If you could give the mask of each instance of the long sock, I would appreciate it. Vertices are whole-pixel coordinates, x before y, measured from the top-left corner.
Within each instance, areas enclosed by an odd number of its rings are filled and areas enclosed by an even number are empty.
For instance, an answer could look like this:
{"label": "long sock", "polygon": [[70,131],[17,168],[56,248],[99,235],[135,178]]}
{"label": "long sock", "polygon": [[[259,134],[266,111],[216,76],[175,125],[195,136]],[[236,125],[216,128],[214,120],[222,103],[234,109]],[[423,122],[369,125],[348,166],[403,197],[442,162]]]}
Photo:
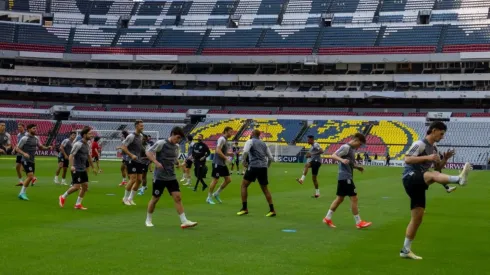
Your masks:
{"label": "long sock", "polygon": [[55,181],[58,181],[59,180],[57,175],[56,177],[55,175]]}
{"label": "long sock", "polygon": [[305,175],[302,175],[301,178],[302,181],[306,180],[305,179]]}
{"label": "long sock", "polygon": [[136,191],[132,190],[131,190],[128,200],[132,201],[136,193]]}
{"label": "long sock", "polygon": [[25,194],[26,192],[26,187],[22,186],[20,193],[21,194]]}
{"label": "long sock", "polygon": [[320,190],[319,189],[315,189],[315,193],[316,195],[320,195]]}
{"label": "long sock", "polygon": [[407,252],[411,251],[411,245],[413,240],[411,240],[407,238],[405,238],[404,242],[403,249]]}
{"label": "long sock", "polygon": [[460,177],[458,176],[449,176],[449,182],[454,183],[458,183],[460,181]]}
{"label": "long sock", "polygon": [[333,211],[329,209],[326,216],[326,219],[331,220],[331,219],[333,215],[334,211]]}
{"label": "long sock", "polygon": [[62,196],[62,197],[66,199],[69,195],[67,190]]}
{"label": "long sock", "polygon": [[83,198],[79,197],[78,196],[76,203],[76,205],[80,205],[82,202]]}
{"label": "long sock", "polygon": [[208,193],[208,197],[207,198],[208,200],[212,199],[212,194],[210,190]]}
{"label": "long sock", "polygon": [[126,190],[125,189],[125,194],[123,199],[127,200],[130,194],[130,192]]}
{"label": "long sock", "polygon": [[355,223],[358,224],[362,221],[361,220],[360,215],[354,215]]}
{"label": "long sock", "polygon": [[183,213],[179,215],[181,222],[182,223],[186,222],[187,220],[186,215],[185,217],[185,213]]}
{"label": "long sock", "polygon": [[275,211],[274,208],[273,204],[269,204],[270,212],[274,212]]}
{"label": "long sock", "polygon": [[247,210],[247,202],[242,202],[242,210]]}
{"label": "long sock", "polygon": [[213,195],[219,195],[220,194],[222,190],[221,185],[218,189]]}
{"label": "long sock", "polygon": [[122,180],[122,182],[126,182],[126,178],[123,177]]}
{"label": "long sock", "polygon": [[147,213],[147,217],[146,220],[147,222],[151,222],[152,220],[152,214],[151,213]]}
{"label": "long sock", "polygon": [[448,184],[443,184],[443,187],[447,190],[450,188]]}

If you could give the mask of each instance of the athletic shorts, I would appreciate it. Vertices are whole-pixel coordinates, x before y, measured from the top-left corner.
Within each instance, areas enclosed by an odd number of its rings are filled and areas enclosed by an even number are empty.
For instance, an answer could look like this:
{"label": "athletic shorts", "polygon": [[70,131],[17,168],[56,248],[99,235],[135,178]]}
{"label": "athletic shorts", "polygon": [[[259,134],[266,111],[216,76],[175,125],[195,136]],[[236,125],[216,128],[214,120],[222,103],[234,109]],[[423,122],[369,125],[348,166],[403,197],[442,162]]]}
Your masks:
{"label": "athletic shorts", "polygon": [[407,194],[410,198],[410,208],[412,209],[420,207],[425,209],[426,205],[426,190],[428,189],[428,185],[426,184],[422,173],[418,171],[414,171],[409,174],[402,179],[405,190]]}
{"label": "athletic shorts", "polygon": [[97,156],[95,157],[94,158],[93,156],[92,161],[95,162],[99,161],[99,157]]}
{"label": "athletic shorts", "polygon": [[351,197],[353,196],[357,196],[356,189],[356,187],[353,181],[354,180],[348,179],[346,180],[338,180],[337,192],[336,195],[339,196],[343,197],[347,196]]}
{"label": "athletic shorts", "polygon": [[132,161],[128,161],[127,168],[128,174],[143,174],[144,164]]}
{"label": "athletic shorts", "polygon": [[62,157],[58,157],[58,163],[63,163],[63,166],[61,167],[66,168],[69,166],[69,160]]}
{"label": "athletic shorts", "polygon": [[268,185],[268,168],[265,168],[249,167],[246,171],[244,176],[243,179],[250,182],[255,182],[257,179],[259,183],[261,185]]}
{"label": "athletic shorts", "polygon": [[23,168],[26,173],[27,174],[33,172],[31,173],[35,173],[35,164],[36,163],[32,162],[23,161],[22,164]]}
{"label": "athletic shorts", "polygon": [[223,166],[215,164],[213,164],[212,173],[212,177],[216,179],[218,179],[221,177],[225,177],[230,176],[229,170],[227,166]]}
{"label": "athletic shorts", "polygon": [[321,167],[321,162],[315,161],[311,161],[310,163],[312,171],[312,175],[317,176],[319,171],[320,165]]}
{"label": "athletic shorts", "polygon": [[123,159],[122,160],[122,164],[126,166],[128,165],[128,161]]}
{"label": "athletic shorts", "polygon": [[174,192],[180,192],[179,184],[177,180],[163,181],[165,180],[154,180],[153,182],[153,186],[152,195],[156,197],[160,197],[166,188],[170,195]]}
{"label": "athletic shorts", "polygon": [[150,164],[141,164],[143,165],[142,172],[143,173],[145,173],[149,171],[149,168]]}
{"label": "athletic shorts", "polygon": [[186,167],[185,165],[185,167],[189,169],[193,167],[192,166],[193,162],[192,161],[187,159],[185,162]]}
{"label": "athletic shorts", "polygon": [[81,172],[72,172],[72,184],[77,184],[88,183],[88,173],[85,171]]}
{"label": "athletic shorts", "polygon": [[90,166],[89,160],[87,160],[86,163],[86,168],[89,168]]}
{"label": "athletic shorts", "polygon": [[18,164],[22,164],[22,156],[18,155],[17,157],[16,155],[16,163]]}

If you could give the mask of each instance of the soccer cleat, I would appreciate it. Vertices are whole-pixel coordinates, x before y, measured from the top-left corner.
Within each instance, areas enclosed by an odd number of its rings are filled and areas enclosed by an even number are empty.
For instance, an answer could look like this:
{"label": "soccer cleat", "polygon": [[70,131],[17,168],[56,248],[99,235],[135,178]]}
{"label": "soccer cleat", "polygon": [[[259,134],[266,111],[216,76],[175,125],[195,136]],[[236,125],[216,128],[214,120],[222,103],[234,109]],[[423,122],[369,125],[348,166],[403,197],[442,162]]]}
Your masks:
{"label": "soccer cleat", "polygon": [[146,221],[145,224],[147,227],[154,227],[154,224],[153,226],[152,221]]}
{"label": "soccer cleat", "polygon": [[22,200],[29,201],[29,200],[26,194],[24,193],[21,194],[20,195],[19,193],[18,198]]}
{"label": "soccer cleat", "polygon": [[199,223],[195,222],[193,222],[188,220],[186,221],[185,222],[181,224],[181,227],[182,229],[194,227]]}
{"label": "soccer cleat", "polygon": [[136,205],[133,200],[131,200],[129,201],[130,205],[135,206],[136,206]]}
{"label": "soccer cleat", "polygon": [[248,210],[242,210],[244,209],[241,210],[238,212],[237,213],[238,216],[247,215],[248,214]]}
{"label": "soccer cleat", "polygon": [[31,186],[34,186],[37,180],[37,177],[34,177],[31,182]]}
{"label": "soccer cleat", "polygon": [[450,193],[456,190],[457,188],[457,186],[452,186],[454,187],[450,187],[445,191],[448,193]]}
{"label": "soccer cleat", "polygon": [[303,184],[303,180],[298,178],[296,178],[296,181],[300,184],[302,185]]}
{"label": "soccer cleat", "polygon": [[60,195],[59,198],[59,203],[60,207],[62,207],[63,209],[65,202],[65,197],[64,199],[62,195]]}
{"label": "soccer cleat", "polygon": [[123,199],[122,203],[123,201],[123,205],[124,204],[127,206],[131,206],[131,204],[129,200],[127,199]]}
{"label": "soccer cleat", "polygon": [[469,173],[471,169],[471,164],[467,162],[464,166],[462,171],[461,172],[459,176],[460,178],[459,183],[462,187],[463,186],[467,184],[467,178]]}
{"label": "soccer cleat", "polygon": [[218,203],[221,204],[222,203],[222,199],[221,201],[219,194],[213,194],[213,196]]}
{"label": "soccer cleat", "polygon": [[60,183],[57,177],[54,178],[54,183],[56,184],[60,184]]}
{"label": "soccer cleat", "polygon": [[276,216],[276,212],[275,211],[271,211],[265,215],[267,216],[265,217],[275,217]]}
{"label": "soccer cleat", "polygon": [[74,207],[75,209],[82,210],[86,210],[88,209],[82,206],[84,205],[80,204],[76,204]]}
{"label": "soccer cleat", "polygon": [[331,228],[336,228],[336,227],[333,223],[331,219],[324,218],[323,220],[323,224],[324,223],[327,225]]}
{"label": "soccer cleat", "polygon": [[23,182],[19,182],[19,183],[14,186],[23,186]]}
{"label": "soccer cleat", "polygon": [[179,181],[182,182],[186,180],[186,178],[184,177]]}
{"label": "soccer cleat", "polygon": [[125,186],[127,183],[126,181],[122,181],[119,185],[119,187]]}
{"label": "soccer cleat", "polygon": [[208,198],[207,200],[206,198],[206,202],[209,204],[214,205],[216,204],[212,199]]}
{"label": "soccer cleat", "polygon": [[423,258],[414,254],[412,251],[408,251],[408,252],[403,250],[401,251],[400,252],[400,257],[409,259],[418,260],[422,260]]}
{"label": "soccer cleat", "polygon": [[319,198],[320,196],[320,194],[316,194],[311,197],[313,198]]}
{"label": "soccer cleat", "polygon": [[69,185],[65,182],[67,181],[63,181],[62,180],[61,185],[65,186]]}
{"label": "soccer cleat", "polygon": [[356,224],[356,227],[359,229],[366,228],[372,225],[372,222],[360,221],[360,222]]}

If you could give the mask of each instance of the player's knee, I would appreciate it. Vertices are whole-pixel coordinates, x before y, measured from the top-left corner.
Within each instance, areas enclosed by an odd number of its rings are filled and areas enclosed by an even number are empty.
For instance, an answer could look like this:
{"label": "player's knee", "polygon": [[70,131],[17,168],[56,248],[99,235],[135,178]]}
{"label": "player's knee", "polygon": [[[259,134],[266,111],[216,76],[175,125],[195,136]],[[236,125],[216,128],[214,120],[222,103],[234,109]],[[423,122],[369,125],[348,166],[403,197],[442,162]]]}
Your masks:
{"label": "player's knee", "polygon": [[180,203],[182,201],[181,196],[179,193],[178,195],[174,195],[173,197],[175,202],[178,203]]}
{"label": "player's knee", "polygon": [[344,197],[340,196],[336,196],[338,197],[336,199],[337,203],[342,203],[344,201]]}
{"label": "player's knee", "polygon": [[350,199],[352,203],[357,203],[358,201],[358,197],[356,196],[351,196]]}

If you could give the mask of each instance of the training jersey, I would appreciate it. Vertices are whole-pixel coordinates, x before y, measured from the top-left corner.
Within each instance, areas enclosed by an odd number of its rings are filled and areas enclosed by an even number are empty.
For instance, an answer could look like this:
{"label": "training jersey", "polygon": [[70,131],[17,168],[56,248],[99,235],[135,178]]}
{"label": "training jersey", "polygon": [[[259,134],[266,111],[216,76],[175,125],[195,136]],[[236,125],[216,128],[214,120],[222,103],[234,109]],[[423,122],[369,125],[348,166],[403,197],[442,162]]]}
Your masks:
{"label": "training jersey", "polygon": [[320,145],[316,142],[311,146],[311,147],[309,151],[310,155],[310,161],[320,162],[321,164],[321,159],[322,149]]}
{"label": "training jersey", "polygon": [[252,138],[245,143],[244,149],[244,153],[248,153],[249,159],[248,157],[249,168],[267,168],[269,161],[272,161],[273,157],[271,151],[263,141],[257,138]]}
{"label": "training jersey", "polygon": [[353,178],[353,171],[355,163],[355,149],[349,144],[343,144],[334,154],[340,157],[340,158],[349,160],[349,164],[345,164],[341,162],[339,162],[338,174],[338,180],[352,180]]}
{"label": "training jersey", "polygon": [[[226,140],[225,136],[222,136],[218,139],[217,144],[217,148],[221,148],[222,153],[226,156],[228,152],[228,147],[227,138]],[[213,164],[216,165],[221,166],[225,166],[226,164],[226,160],[221,159],[221,158],[216,152],[215,155],[213,159]]]}
{"label": "training jersey", "polygon": [[[64,140],[63,140],[60,146],[63,146],[64,150],[67,155],[70,155],[73,145],[73,142],[68,138]],[[64,156],[60,149],[60,151],[57,157],[64,158]]]}
{"label": "training jersey", "polygon": [[142,135],[141,134],[131,133],[131,134],[127,136],[125,140],[123,141],[123,145],[126,146],[129,152],[137,157],[136,160],[133,160],[128,157],[128,160],[139,163],[142,163],[141,158],[141,152],[143,149],[142,139]]}
{"label": "training jersey", "polygon": [[86,164],[88,160],[89,156],[90,148],[88,144],[82,141],[74,142],[70,155],[73,155],[73,165],[75,168],[76,172],[82,172],[86,171]]}
{"label": "training jersey", "polygon": [[[21,139],[28,134],[27,133],[26,131],[23,133],[18,133],[17,136],[17,147],[18,145],[19,144]],[[21,154],[19,153],[17,153],[17,156],[21,156]]]}
{"label": "training jersey", "polygon": [[11,145],[11,135],[5,131],[4,133],[0,133],[0,147],[5,147]]}
{"label": "training jersey", "polygon": [[98,151],[100,151],[100,147],[98,143],[98,142],[93,141],[91,145],[91,156],[95,157],[101,157],[98,155]]}
{"label": "training jersey", "polygon": [[[405,155],[406,156],[426,156],[431,155],[438,152],[436,144],[432,145],[425,139],[419,140],[413,143]],[[424,173],[430,169],[435,163],[432,161],[427,161],[417,164],[406,164],[402,176],[403,178],[409,175],[413,172],[417,172]]]}
{"label": "training jersey", "polygon": [[37,150],[41,145],[39,138],[37,136],[27,135],[26,134],[20,141],[18,145],[18,148],[29,155],[29,158],[24,158],[26,157],[22,156],[22,161],[25,162],[32,162],[32,164],[35,160],[35,153]]}
{"label": "training jersey", "polygon": [[154,174],[154,180],[171,181],[176,180],[175,167],[176,163],[178,162],[178,158],[180,154],[180,148],[178,144],[173,144],[165,140],[159,140],[152,146],[147,149],[147,152],[151,152],[155,154],[157,161],[163,165],[163,169],[155,167]]}

